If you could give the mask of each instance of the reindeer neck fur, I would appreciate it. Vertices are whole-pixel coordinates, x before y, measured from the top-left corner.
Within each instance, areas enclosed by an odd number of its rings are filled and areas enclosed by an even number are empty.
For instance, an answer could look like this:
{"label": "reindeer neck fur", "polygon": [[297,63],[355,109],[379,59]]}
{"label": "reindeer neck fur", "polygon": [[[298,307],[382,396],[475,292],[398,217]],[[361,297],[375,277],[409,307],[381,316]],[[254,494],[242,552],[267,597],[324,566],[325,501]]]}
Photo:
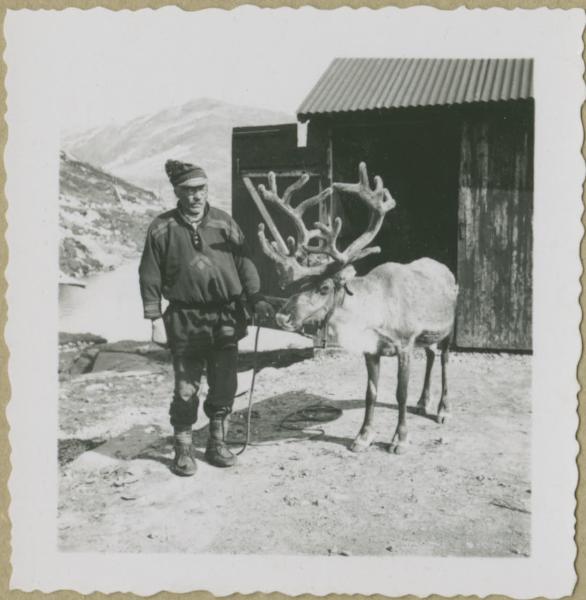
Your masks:
{"label": "reindeer neck fur", "polygon": [[329,321],[330,332],[338,344],[348,351],[355,353],[378,354],[380,345],[380,336],[378,332],[385,329],[386,315],[390,307],[384,293],[385,287],[384,281],[370,274],[360,277],[355,277],[346,284],[346,292],[341,303],[334,310]]}
{"label": "reindeer neck fur", "polygon": [[329,323],[330,329],[338,343],[348,351],[369,354],[391,355],[414,345],[428,345],[445,338],[452,329],[457,290],[453,276],[445,266],[431,259],[420,259],[408,264],[386,263],[377,267],[364,276],[354,278],[346,283],[349,291],[331,316]]}

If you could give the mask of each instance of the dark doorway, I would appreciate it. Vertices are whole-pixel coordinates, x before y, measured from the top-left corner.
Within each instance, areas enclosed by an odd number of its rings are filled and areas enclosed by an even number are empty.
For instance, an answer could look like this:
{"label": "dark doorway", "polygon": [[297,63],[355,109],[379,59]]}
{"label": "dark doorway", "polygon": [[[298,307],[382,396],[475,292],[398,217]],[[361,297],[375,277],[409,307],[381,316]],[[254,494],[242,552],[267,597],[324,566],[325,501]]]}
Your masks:
{"label": "dark doorway", "polygon": [[[366,161],[372,185],[375,175],[379,175],[397,203],[396,208],[389,213],[375,242],[383,252],[364,261],[359,270],[365,272],[377,264],[387,261],[407,262],[425,256],[433,258],[445,264],[455,273],[457,264],[458,181],[460,132],[459,121],[449,110],[428,112],[421,108],[416,116],[410,110],[378,123],[359,123],[334,127],[332,135],[333,151],[333,181],[357,182],[359,161]],[[364,206],[341,196],[336,204],[337,210],[343,221],[342,243],[348,243],[366,228],[367,212]]]}

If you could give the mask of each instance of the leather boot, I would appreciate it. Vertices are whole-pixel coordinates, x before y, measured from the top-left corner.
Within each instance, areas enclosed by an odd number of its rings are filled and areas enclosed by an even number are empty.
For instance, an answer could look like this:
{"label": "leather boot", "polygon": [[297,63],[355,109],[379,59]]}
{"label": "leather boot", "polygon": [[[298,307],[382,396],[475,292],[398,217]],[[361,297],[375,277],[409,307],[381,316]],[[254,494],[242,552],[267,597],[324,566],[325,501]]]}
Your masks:
{"label": "leather boot", "polygon": [[176,475],[183,476],[190,476],[194,475],[197,469],[197,465],[193,455],[192,436],[191,428],[187,429],[175,429],[174,442],[175,455],[172,466],[172,470]]}
{"label": "leather boot", "polygon": [[221,416],[211,416],[209,426],[209,437],[205,453],[206,460],[212,465],[218,467],[230,467],[235,465],[237,461],[237,457],[231,452],[225,443],[225,431],[224,427],[227,417]]}

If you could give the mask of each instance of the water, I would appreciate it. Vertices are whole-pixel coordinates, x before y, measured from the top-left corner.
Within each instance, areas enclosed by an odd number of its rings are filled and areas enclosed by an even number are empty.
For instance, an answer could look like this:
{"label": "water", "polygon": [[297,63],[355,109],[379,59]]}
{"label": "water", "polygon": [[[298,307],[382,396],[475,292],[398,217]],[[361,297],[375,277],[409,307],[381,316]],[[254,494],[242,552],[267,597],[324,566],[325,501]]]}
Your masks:
{"label": "water", "polygon": [[[86,288],[64,285],[59,285],[59,331],[73,333],[91,333],[102,336],[111,342],[127,339],[139,341],[149,341],[151,334],[151,322],[143,318],[143,309],[140,294],[138,276],[139,258],[112,271],[91,276],[84,281]],[[263,328],[259,340],[258,350],[263,351],[290,348],[308,348],[314,344],[310,339],[300,335],[279,330]],[[248,336],[239,343],[240,350],[253,350],[255,328],[249,327]],[[167,302],[163,299],[163,309]]]}
{"label": "water", "polygon": [[138,279],[138,259],[109,272],[99,274],[86,278],[86,288],[64,285],[59,285],[59,331],[77,333],[87,332],[103,336],[110,342],[126,339],[142,341],[150,339],[150,321],[144,319]]}

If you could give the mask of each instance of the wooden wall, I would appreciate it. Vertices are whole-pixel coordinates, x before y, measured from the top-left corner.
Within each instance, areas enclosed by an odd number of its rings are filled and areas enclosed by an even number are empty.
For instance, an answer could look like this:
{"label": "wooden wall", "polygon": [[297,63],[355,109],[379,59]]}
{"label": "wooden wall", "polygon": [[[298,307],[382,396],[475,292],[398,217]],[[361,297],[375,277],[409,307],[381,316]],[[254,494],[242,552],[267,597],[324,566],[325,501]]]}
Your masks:
{"label": "wooden wall", "polygon": [[532,226],[533,204],[533,101],[525,101],[500,107],[488,106],[466,112],[462,125],[462,147],[460,165],[458,265],[458,281],[460,288],[456,336],[456,342],[459,347],[513,350],[530,350],[532,346],[532,255],[533,241]]}
{"label": "wooden wall", "polygon": [[[297,148],[296,124],[235,129],[233,136],[233,215],[244,231],[263,281],[263,291],[271,295],[283,295],[276,282],[274,267],[261,251],[257,236],[257,228],[262,219],[242,181],[242,175],[249,174],[255,184],[265,182],[269,169],[278,173],[280,192],[304,170],[313,175],[298,201],[335,181],[356,181],[358,162],[367,161],[371,177],[379,173],[399,204],[388,216],[375,243],[383,248],[381,255],[371,257],[359,265],[359,272],[365,273],[378,263],[390,260],[405,262],[421,256],[430,256],[448,265],[456,275],[460,289],[456,334],[457,347],[497,350],[530,350],[532,342],[532,277],[533,147],[534,110],[533,100],[423,109],[405,109],[374,115],[350,115],[326,116],[309,122],[308,148]],[[364,208],[341,196],[332,209],[344,219],[342,246],[361,232],[366,216]],[[280,228],[286,231],[288,225],[277,212],[271,211]]]}

